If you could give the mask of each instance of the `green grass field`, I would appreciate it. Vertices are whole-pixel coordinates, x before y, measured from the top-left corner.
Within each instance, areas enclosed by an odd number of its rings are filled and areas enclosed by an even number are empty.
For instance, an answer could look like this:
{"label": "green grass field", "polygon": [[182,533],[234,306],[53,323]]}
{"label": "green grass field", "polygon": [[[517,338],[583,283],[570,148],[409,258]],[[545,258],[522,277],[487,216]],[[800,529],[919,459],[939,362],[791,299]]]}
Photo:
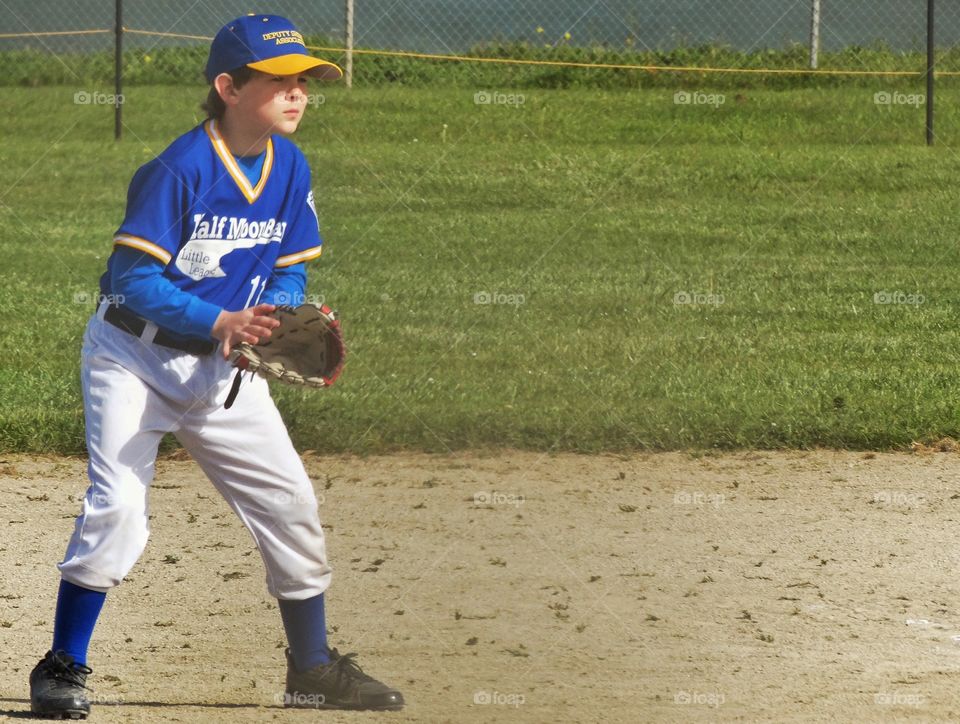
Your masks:
{"label": "green grass field", "polygon": [[[441,450],[502,445],[545,450],[599,450],[823,446],[889,448],[960,433],[960,264],[955,189],[960,163],[960,91],[942,88],[939,147],[924,148],[922,107],[874,104],[874,87],[727,91],[722,106],[675,104],[672,90],[522,90],[522,105],[475,104],[474,89],[333,89],[311,110],[296,139],[311,161],[327,251],[312,267],[310,289],[340,310],[350,348],[347,367],[337,387],[319,393],[273,388],[298,446],[326,451]],[[0,450],[75,453],[84,449],[78,372],[80,339],[134,170],[198,120],[203,88],[139,87],[126,93],[124,141],[112,142],[112,107],[73,104],[74,87],[6,88],[0,101],[0,243],[4,252],[0,346]]]}

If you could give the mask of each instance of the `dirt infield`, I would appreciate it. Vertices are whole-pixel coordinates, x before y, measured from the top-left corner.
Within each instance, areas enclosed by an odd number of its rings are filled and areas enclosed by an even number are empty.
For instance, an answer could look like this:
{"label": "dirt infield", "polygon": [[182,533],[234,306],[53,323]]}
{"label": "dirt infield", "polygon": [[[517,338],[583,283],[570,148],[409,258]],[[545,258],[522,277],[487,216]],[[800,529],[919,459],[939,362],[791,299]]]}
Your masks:
{"label": "dirt infield", "polygon": [[[327,603],[331,643],[343,651],[358,651],[361,666],[404,691],[409,707],[395,714],[323,713],[323,721],[490,721],[506,719],[553,721],[564,712],[584,720],[593,718],[598,697],[612,720],[633,721],[641,691],[641,626],[636,615],[642,580],[638,567],[639,482],[629,468],[614,459],[509,454],[495,457],[394,456],[379,458],[305,458],[319,497],[334,575]],[[265,591],[262,563],[246,531],[192,461],[161,461],[151,496],[152,535],[145,554],[123,585],[110,593],[91,648],[96,721],[156,721],[317,720],[317,713],[283,711],[284,639],[276,603]],[[0,464],[0,636],[3,640],[0,716],[21,716],[29,708],[26,676],[49,644],[58,574],[53,564],[61,557],[86,485],[83,460],[30,460],[7,456]],[[623,513],[618,505],[637,506],[637,512]]]}
{"label": "dirt infield", "polygon": [[[528,454],[306,458],[319,497],[335,574],[327,600],[332,644],[357,653],[367,670],[404,690],[409,706],[400,714],[322,713],[323,721],[802,721],[957,720],[960,716],[960,560],[960,466],[954,454],[748,453],[705,457],[677,454],[620,457]],[[283,711],[283,633],[275,603],[264,591],[262,566],[249,536],[192,462],[167,460],[160,462],[151,500],[152,540],[125,583],[110,594],[91,651],[96,721],[317,720],[317,713]],[[59,559],[85,486],[83,460],[7,457],[0,460],[0,635],[3,640],[0,717],[22,718],[28,708],[26,674],[49,644]]]}

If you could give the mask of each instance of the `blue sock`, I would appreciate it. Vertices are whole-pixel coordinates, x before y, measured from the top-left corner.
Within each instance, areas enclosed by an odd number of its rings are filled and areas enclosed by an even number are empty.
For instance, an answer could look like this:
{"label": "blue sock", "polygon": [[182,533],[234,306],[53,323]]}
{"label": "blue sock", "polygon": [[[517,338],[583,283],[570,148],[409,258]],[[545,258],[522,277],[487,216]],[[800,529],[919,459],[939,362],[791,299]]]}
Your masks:
{"label": "blue sock", "polygon": [[299,672],[330,662],[326,636],[324,597],[322,593],[314,597],[303,600],[278,600],[278,603],[294,665]]}
{"label": "blue sock", "polygon": [[55,618],[52,651],[63,650],[73,658],[76,663],[86,665],[87,651],[94,628],[106,597],[106,593],[90,590],[61,579],[58,595]]}

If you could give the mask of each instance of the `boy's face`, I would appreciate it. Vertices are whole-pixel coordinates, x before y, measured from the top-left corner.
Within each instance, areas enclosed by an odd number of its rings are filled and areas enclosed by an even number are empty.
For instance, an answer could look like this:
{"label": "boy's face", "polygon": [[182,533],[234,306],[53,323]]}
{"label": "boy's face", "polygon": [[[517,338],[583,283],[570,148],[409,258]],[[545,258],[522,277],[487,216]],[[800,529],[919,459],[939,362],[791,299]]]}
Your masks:
{"label": "boy's face", "polygon": [[251,79],[236,91],[236,116],[242,119],[264,133],[277,133],[288,135],[296,130],[305,110],[307,102],[307,75],[276,76],[255,72]]}

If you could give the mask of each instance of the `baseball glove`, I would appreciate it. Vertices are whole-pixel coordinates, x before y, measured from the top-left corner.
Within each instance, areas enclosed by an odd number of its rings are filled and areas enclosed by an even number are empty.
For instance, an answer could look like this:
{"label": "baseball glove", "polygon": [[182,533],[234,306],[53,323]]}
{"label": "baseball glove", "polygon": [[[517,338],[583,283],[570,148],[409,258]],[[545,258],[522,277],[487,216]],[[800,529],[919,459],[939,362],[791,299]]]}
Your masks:
{"label": "baseball glove", "polygon": [[[336,313],[325,305],[304,304],[297,306],[278,306],[273,316],[281,322],[269,339],[256,345],[240,343],[230,352],[230,360],[239,370],[233,387],[238,388],[242,371],[254,372],[268,379],[275,379],[292,384],[318,388],[331,386],[341,373],[345,358],[345,350],[340,323]],[[231,391],[227,407],[232,403],[237,393]]]}

